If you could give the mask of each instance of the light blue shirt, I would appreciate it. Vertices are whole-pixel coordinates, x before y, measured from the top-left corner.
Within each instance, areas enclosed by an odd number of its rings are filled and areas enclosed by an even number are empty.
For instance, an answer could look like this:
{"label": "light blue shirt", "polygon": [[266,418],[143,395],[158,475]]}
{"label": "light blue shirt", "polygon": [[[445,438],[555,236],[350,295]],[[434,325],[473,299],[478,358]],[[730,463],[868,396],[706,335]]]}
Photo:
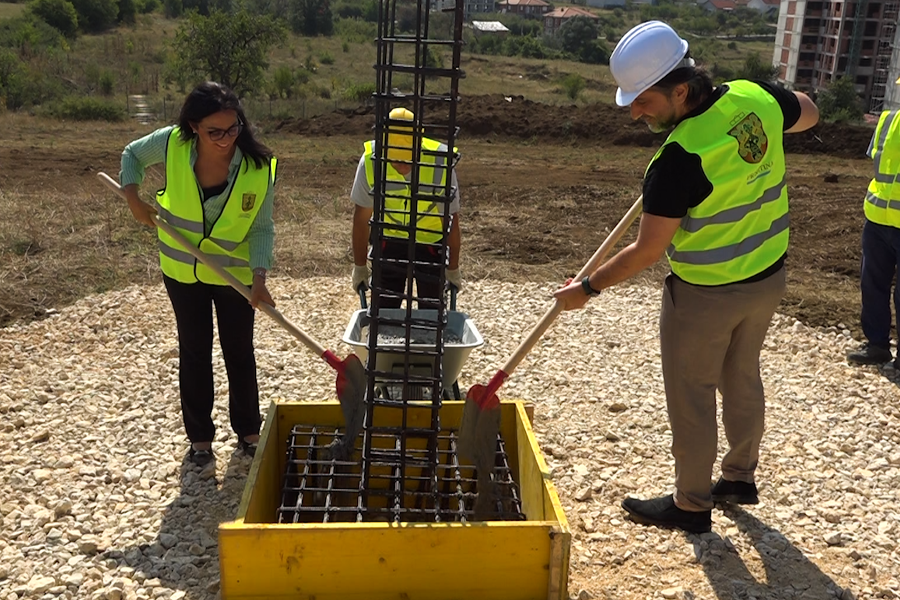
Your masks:
{"label": "light blue shirt", "polygon": [[[143,181],[146,167],[162,163],[165,170],[166,150],[167,142],[175,126],[166,126],[128,144],[122,154],[119,178],[122,187],[132,184],[140,185]],[[273,210],[274,194],[273,185],[269,185],[264,200],[254,221],[251,225],[246,238],[249,244],[250,262],[251,269],[259,268],[270,269],[273,262],[274,242],[274,229]],[[226,189],[220,194],[212,196],[203,201],[205,235],[209,235],[212,226],[221,214],[228,199],[243,158],[242,151],[237,147],[229,167]],[[196,140],[191,143],[190,163],[192,173],[197,159]]]}

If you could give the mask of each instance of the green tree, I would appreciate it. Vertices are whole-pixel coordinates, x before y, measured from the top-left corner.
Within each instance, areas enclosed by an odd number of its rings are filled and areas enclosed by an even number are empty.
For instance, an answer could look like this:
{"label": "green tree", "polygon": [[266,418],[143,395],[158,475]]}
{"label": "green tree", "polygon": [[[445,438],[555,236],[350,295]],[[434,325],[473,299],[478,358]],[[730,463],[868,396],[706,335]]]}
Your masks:
{"label": "green tree", "polygon": [[298,34],[308,36],[324,35],[328,36],[332,35],[334,28],[333,20],[329,0],[290,0],[289,20],[292,30]]}
{"label": "green tree", "polygon": [[134,0],[118,0],[118,14],[117,18],[119,23],[134,24],[136,20],[137,8]]}
{"label": "green tree", "polygon": [[182,0],[164,0],[164,13],[167,18],[177,18],[181,16],[183,12],[183,4]]}
{"label": "green tree", "polygon": [[74,6],[69,0],[34,0],[27,5],[33,13],[45,22],[58,30],[67,37],[74,38],[77,32],[78,26],[78,16]]}
{"label": "green tree", "polygon": [[770,63],[764,63],[759,54],[754,52],[749,54],[746,58],[741,68],[736,71],[736,77],[740,79],[760,80],[771,82],[775,82],[779,72],[779,68]]}
{"label": "green tree", "polygon": [[119,8],[116,0],[71,0],[77,12],[80,26],[86,31],[95,33],[104,31],[114,26],[118,18]]}
{"label": "green tree", "polygon": [[267,57],[271,46],[284,43],[287,34],[281,22],[271,17],[252,15],[243,9],[235,14],[213,11],[207,18],[194,12],[178,27],[172,45],[173,55],[169,63],[170,79],[187,84],[208,78],[228,86],[240,96],[262,87],[264,73],[268,67]]}
{"label": "green tree", "polygon": [[820,92],[816,101],[822,119],[831,122],[852,122],[862,120],[864,113],[862,101],[857,93],[852,79],[848,77],[840,77],[826,88]]}
{"label": "green tree", "polygon": [[596,22],[588,17],[579,16],[567,20],[560,28],[556,34],[559,40],[561,48],[565,51],[577,57],[581,55],[583,48],[588,45],[598,37],[598,27]]}

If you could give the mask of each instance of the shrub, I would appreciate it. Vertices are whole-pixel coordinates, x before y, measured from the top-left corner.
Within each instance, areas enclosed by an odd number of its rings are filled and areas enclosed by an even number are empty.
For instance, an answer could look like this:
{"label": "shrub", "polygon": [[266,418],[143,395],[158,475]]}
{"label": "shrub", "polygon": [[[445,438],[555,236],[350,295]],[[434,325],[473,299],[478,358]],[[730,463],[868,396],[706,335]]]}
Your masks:
{"label": "shrub", "polygon": [[821,90],[816,101],[823,121],[838,122],[852,122],[862,120],[864,113],[862,101],[857,93],[852,79],[844,76],[830,83],[826,89]]}
{"label": "shrub", "polygon": [[91,32],[102,32],[112,27],[116,22],[119,12],[119,7],[116,0],[73,0],[73,4],[78,14],[79,22],[80,26],[85,30]]}
{"label": "shrub", "polygon": [[164,13],[166,17],[174,19],[180,17],[183,12],[183,4],[182,0],[163,0],[164,4]]}
{"label": "shrub", "polygon": [[27,57],[37,54],[39,50],[55,47],[59,47],[63,44],[64,39],[60,31],[33,15],[28,15],[20,17],[0,20],[0,48],[15,48],[21,57]]}
{"label": "shrub", "polygon": [[105,96],[109,96],[113,93],[115,85],[115,76],[112,71],[105,69],[100,74],[98,85],[100,93]]}
{"label": "shrub", "polygon": [[78,26],[78,15],[73,4],[68,0],[33,0],[28,6],[33,13],[42,20],[59,31],[67,37],[74,38],[77,32]]}
{"label": "shrub", "polygon": [[159,0],[138,0],[136,3],[137,10],[142,14],[149,14],[155,12],[159,8],[161,4]]}
{"label": "shrub", "polygon": [[273,72],[273,85],[277,96],[282,97],[291,98],[292,96],[295,80],[292,70],[287,66],[280,66]]}
{"label": "shrub", "polygon": [[564,78],[561,82],[564,91],[569,99],[575,101],[586,87],[586,83],[583,77],[579,74],[575,73],[571,73]]}
{"label": "shrub", "polygon": [[347,41],[343,41],[341,46],[343,54],[344,53],[348,53],[349,51],[349,44]]}
{"label": "shrub", "polygon": [[136,22],[137,8],[135,0],[118,0],[118,13],[117,18],[119,23],[133,24]]}
{"label": "shrub", "polygon": [[121,106],[111,101],[87,96],[69,97],[48,107],[48,113],[53,117],[78,121],[102,121],[117,122],[125,119],[125,111]]}
{"label": "shrub", "polygon": [[376,91],[376,87],[374,83],[369,82],[365,83],[355,83],[348,86],[344,91],[342,95],[344,99],[351,101],[364,102],[368,100]]}
{"label": "shrub", "polygon": [[319,56],[319,61],[324,65],[330,65],[334,64],[334,58],[327,52],[322,52]]}

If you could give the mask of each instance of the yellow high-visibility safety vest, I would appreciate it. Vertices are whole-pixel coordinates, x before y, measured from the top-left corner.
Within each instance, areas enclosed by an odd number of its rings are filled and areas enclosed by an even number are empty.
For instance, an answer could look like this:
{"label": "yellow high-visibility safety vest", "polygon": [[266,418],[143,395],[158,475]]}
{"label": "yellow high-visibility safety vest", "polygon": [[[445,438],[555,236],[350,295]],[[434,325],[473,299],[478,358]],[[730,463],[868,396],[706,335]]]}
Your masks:
{"label": "yellow high-visibility safety vest", "polygon": [[[385,220],[393,223],[404,229],[384,229],[384,235],[388,237],[408,239],[409,235],[411,190],[408,181],[388,162],[386,166],[387,176],[384,193]],[[441,196],[444,192],[448,175],[446,145],[431,139],[423,138],[420,159],[418,191],[419,195]],[[439,201],[429,201],[420,199],[417,203],[417,216],[415,226],[415,238],[418,243],[435,243],[444,238],[443,207]],[[364,164],[367,182],[370,190],[374,189],[375,182],[374,155],[374,141],[365,142]]]}
{"label": "yellow high-visibility safety vest", "polygon": [[875,174],[868,187],[865,199],[864,210],[867,219],[877,224],[900,228],[900,124],[899,111],[886,111],[881,114],[873,139],[872,154]]}
{"label": "yellow high-visibility safety vest", "polygon": [[[276,159],[272,158],[269,165],[260,168],[244,157],[221,215],[214,224],[208,236],[204,235],[204,217],[200,187],[191,168],[190,160],[192,143],[180,140],[177,126],[170,134],[166,152],[166,186],[157,192],[159,217],[174,227],[190,242],[245,285],[251,285],[253,276],[250,266],[249,244],[246,240],[247,234],[274,180]],[[216,285],[228,285],[221,277],[197,260],[176,241],[162,230],[158,228],[160,264],[163,274],[182,283],[201,282]]]}
{"label": "yellow high-visibility safety vest", "polygon": [[789,224],[783,141],[783,114],[776,100],[759,86],[748,81],[739,80],[727,83],[729,90],[702,114],[685,120],[673,130],[650,164],[658,158],[666,144],[677,142],[689,153],[699,155],[704,173],[714,188],[712,193],[698,205],[689,209],[666,252],[673,273],[688,283],[711,286],[738,282],[758,274],[778,261],[788,249]]}

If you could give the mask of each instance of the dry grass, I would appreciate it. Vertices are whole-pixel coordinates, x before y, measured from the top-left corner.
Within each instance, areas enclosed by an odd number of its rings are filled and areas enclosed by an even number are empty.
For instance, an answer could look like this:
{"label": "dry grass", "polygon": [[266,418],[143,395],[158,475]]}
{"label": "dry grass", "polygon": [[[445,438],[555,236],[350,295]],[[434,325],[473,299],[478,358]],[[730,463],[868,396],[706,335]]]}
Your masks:
{"label": "dry grass", "polygon": [[20,16],[23,12],[25,8],[25,4],[23,3],[18,4],[14,3],[4,3],[0,3],[0,20]]}

